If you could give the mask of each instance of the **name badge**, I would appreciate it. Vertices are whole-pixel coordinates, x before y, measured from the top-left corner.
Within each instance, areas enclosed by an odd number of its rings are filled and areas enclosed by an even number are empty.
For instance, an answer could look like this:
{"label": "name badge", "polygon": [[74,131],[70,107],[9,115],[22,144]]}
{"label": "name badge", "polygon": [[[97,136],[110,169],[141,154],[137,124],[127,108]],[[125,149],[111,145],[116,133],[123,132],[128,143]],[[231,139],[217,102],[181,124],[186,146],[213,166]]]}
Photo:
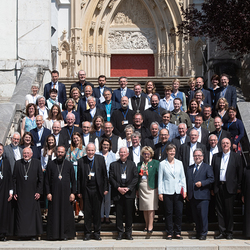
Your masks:
{"label": "name badge", "polygon": [[77,165],[77,161],[75,161],[74,160],[73,165]]}
{"label": "name badge", "polygon": [[109,114],[107,114],[107,117],[110,118],[112,116]]}
{"label": "name badge", "polygon": [[71,144],[71,140],[68,140],[68,143]]}
{"label": "name badge", "polygon": [[122,123],[122,125],[127,125],[128,124],[128,120],[123,120]]}
{"label": "name badge", "polygon": [[143,181],[144,180],[147,179],[147,176],[142,176]]}
{"label": "name badge", "polygon": [[126,179],[126,173],[125,173],[121,175],[122,180],[123,179]]}
{"label": "name badge", "polygon": [[94,177],[95,175],[95,173],[94,172],[90,172],[90,176]]}
{"label": "name badge", "polygon": [[84,96],[84,92],[82,92],[81,95]]}
{"label": "name badge", "polygon": [[104,96],[102,95],[99,99],[100,103],[104,102],[105,100]]}
{"label": "name badge", "polygon": [[40,147],[41,146],[41,142],[37,142],[39,143],[36,143],[36,147]]}

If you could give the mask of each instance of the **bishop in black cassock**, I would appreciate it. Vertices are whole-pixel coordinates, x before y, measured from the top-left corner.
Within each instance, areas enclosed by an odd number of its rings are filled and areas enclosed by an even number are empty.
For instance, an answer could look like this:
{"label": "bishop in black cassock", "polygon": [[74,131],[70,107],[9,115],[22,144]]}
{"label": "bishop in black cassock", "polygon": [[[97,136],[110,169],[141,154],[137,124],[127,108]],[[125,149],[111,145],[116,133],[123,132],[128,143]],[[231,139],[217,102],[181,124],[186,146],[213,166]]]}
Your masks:
{"label": "bishop in black cassock", "polygon": [[57,158],[54,160],[49,162],[46,169],[45,186],[47,198],[49,202],[48,207],[47,235],[47,239],[51,240],[60,239],[66,240],[69,238],[74,238],[75,234],[75,226],[73,208],[72,202],[75,200],[76,187],[75,174],[73,164],[65,159],[65,148],[61,146],[57,148]]}
{"label": "bishop in black cassock", "polygon": [[41,162],[36,159],[32,159],[33,154],[31,148],[24,148],[23,153],[23,158],[19,160],[15,163],[13,175],[14,191],[14,199],[16,200],[15,223],[15,234],[20,237],[31,237],[34,241],[36,236],[42,234],[43,231],[42,226],[42,222],[39,199],[43,191],[43,175],[42,171]]}

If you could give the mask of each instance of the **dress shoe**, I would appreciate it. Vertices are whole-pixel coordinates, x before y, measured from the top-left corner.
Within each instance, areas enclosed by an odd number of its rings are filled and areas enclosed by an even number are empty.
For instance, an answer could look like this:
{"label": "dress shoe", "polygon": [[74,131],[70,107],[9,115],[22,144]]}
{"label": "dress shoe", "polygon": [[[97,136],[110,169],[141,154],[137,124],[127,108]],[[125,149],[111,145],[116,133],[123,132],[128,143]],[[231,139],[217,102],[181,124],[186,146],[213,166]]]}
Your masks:
{"label": "dress shoe", "polygon": [[90,235],[88,234],[86,234],[83,240],[86,241],[90,240]]}
{"label": "dress shoe", "polygon": [[230,234],[226,236],[226,239],[229,240],[233,240],[233,235]]}
{"label": "dress shoe", "polygon": [[98,234],[94,236],[94,239],[98,241],[101,241],[102,239],[99,234]]}
{"label": "dress shoe", "polygon": [[176,235],[175,238],[179,240],[183,240],[183,237],[179,236],[181,235]]}
{"label": "dress shoe", "polygon": [[31,241],[36,241],[36,237],[31,237]]}
{"label": "dress shoe", "polygon": [[154,233],[153,232],[153,229],[151,230],[146,231],[150,234]]}
{"label": "dress shoe", "polygon": [[146,228],[144,228],[143,232],[148,232],[148,229]]}
{"label": "dress shoe", "polygon": [[206,240],[206,236],[205,235],[201,235],[199,238],[199,240]]}
{"label": "dress shoe", "polygon": [[197,234],[196,236],[192,236],[191,239],[199,239],[200,238]]}
{"label": "dress shoe", "polygon": [[172,240],[172,235],[168,235],[166,239],[167,240]]}
{"label": "dress shoe", "polygon": [[132,236],[130,235],[132,234],[127,234],[126,237],[127,240],[133,240]]}
{"label": "dress shoe", "polygon": [[4,237],[2,237],[1,236],[0,241],[6,242],[8,240]]}
{"label": "dress shoe", "polygon": [[117,240],[122,240],[123,237],[123,233],[118,233],[118,235],[116,239]]}
{"label": "dress shoe", "polygon": [[214,239],[224,239],[225,238],[223,234],[219,234],[219,235],[214,237]]}

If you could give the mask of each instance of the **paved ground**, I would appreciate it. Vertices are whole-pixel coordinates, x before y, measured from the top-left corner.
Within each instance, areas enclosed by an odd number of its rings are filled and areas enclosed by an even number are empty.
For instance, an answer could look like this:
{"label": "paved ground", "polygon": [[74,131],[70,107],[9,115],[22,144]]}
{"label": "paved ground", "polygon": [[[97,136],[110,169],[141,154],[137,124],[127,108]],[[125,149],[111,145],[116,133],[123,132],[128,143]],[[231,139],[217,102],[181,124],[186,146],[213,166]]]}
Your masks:
{"label": "paved ground", "polygon": [[91,240],[87,242],[81,240],[61,241],[27,241],[9,241],[0,243],[0,249],[16,250],[19,249],[31,250],[34,249],[40,250],[44,249],[47,250],[51,249],[56,250],[69,250],[74,249],[78,250],[97,249],[113,249],[117,250],[122,249],[131,250],[135,249],[148,250],[150,249],[155,250],[194,250],[202,249],[221,250],[237,250],[250,249],[250,240],[240,240],[238,239],[230,241],[228,240],[217,240],[209,239],[205,241],[193,240],[189,239],[185,239],[181,241],[177,240],[167,241],[163,239],[135,239],[132,241],[125,240],[119,241],[109,239],[105,240],[97,241]]}

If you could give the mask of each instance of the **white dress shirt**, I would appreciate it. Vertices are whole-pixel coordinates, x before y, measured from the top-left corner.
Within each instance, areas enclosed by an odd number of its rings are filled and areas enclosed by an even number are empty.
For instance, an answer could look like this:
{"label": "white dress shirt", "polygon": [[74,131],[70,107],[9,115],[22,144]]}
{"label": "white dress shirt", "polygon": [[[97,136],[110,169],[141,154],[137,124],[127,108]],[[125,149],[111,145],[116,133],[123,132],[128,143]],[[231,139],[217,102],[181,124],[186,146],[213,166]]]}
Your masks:
{"label": "white dress shirt", "polygon": [[226,181],[226,173],[227,169],[230,156],[230,150],[229,152],[225,154],[226,153],[223,153],[221,161],[220,170],[220,181]]}
{"label": "white dress shirt", "polygon": [[138,147],[133,147],[133,161],[134,161],[136,165],[137,167],[137,165],[140,161],[140,146],[136,146]]}
{"label": "white dress shirt", "polygon": [[201,135],[202,137],[201,130],[201,126],[200,128],[196,128],[194,125],[194,129],[199,132],[199,136],[197,142],[200,142],[201,144]]}
{"label": "white dress shirt", "polygon": [[212,159],[214,154],[218,153],[219,152],[218,147],[217,145],[213,148],[210,147],[210,159],[209,163],[211,166]]}
{"label": "white dress shirt", "polygon": [[190,155],[189,166],[195,163],[194,160],[193,154],[195,149],[197,148],[197,141],[195,144],[191,143],[190,151]]}

